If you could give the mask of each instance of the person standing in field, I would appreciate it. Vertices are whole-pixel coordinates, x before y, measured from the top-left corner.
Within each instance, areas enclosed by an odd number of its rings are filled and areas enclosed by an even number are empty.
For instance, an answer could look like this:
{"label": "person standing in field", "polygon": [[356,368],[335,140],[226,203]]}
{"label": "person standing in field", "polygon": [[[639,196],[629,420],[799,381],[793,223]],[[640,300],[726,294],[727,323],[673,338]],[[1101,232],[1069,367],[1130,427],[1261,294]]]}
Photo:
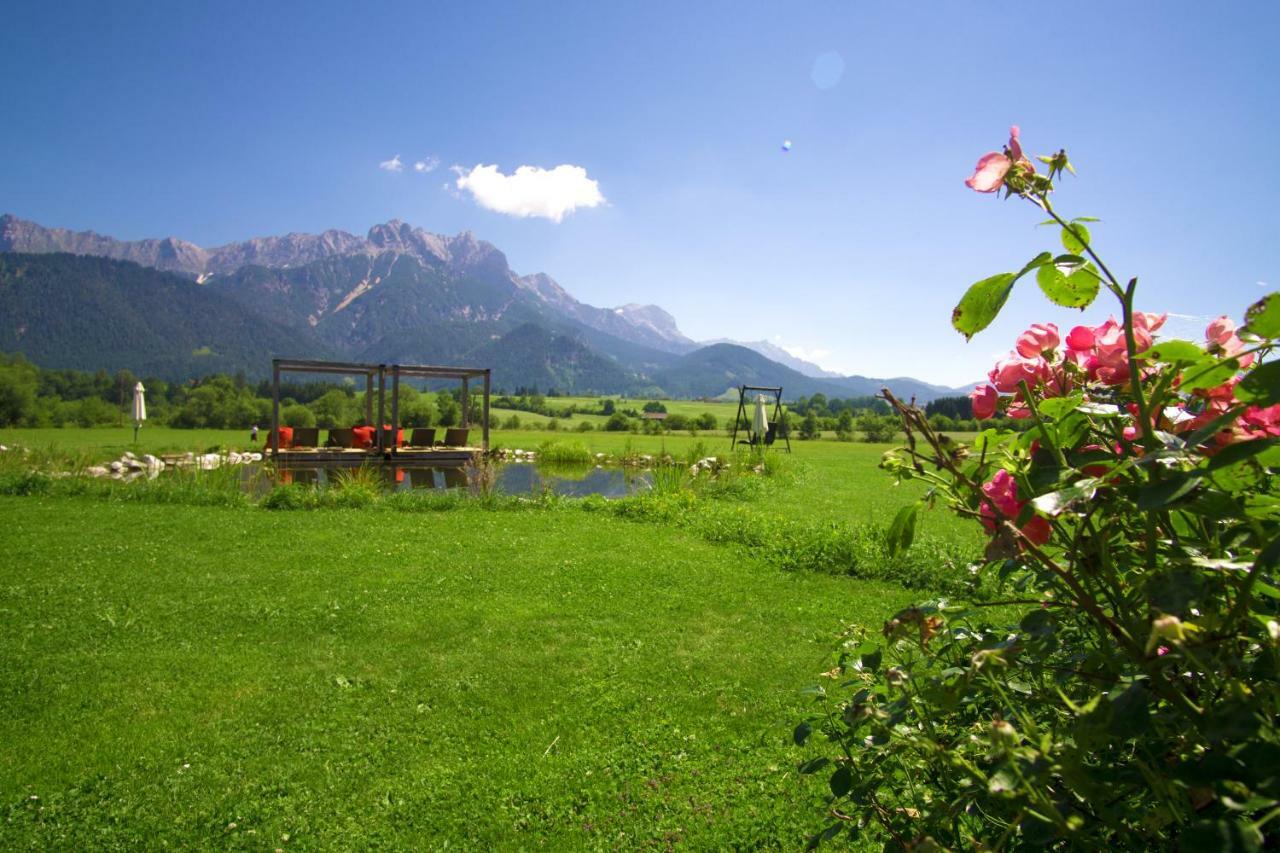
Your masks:
{"label": "person standing in field", "polygon": [[251,442],[256,443],[258,439],[259,428],[256,424],[251,427]]}

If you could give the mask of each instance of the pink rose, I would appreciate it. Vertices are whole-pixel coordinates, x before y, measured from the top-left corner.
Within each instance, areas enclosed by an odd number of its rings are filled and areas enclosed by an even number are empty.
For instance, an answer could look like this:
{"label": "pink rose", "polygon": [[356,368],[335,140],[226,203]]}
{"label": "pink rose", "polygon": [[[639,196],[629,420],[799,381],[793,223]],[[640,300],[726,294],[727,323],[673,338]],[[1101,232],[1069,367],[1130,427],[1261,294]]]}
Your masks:
{"label": "pink rose", "polygon": [[1037,515],[1032,517],[1021,529],[1024,536],[1038,546],[1042,546],[1048,542],[1051,536],[1052,530],[1051,526],[1047,519]]}
{"label": "pink rose", "polygon": [[[1010,473],[1002,469],[996,473],[990,481],[982,486],[982,491],[988,499],[980,504],[980,520],[985,530],[990,534],[995,534],[1000,519],[1016,519],[1027,503],[1018,501],[1016,482]],[[1024,536],[1037,545],[1042,545],[1049,541],[1052,531],[1051,524],[1042,517],[1033,515],[1020,529]]]}
{"label": "pink rose", "polygon": [[1024,159],[1023,152],[1019,141],[1020,133],[1020,128],[1017,124],[1010,127],[1010,139],[1008,144],[1009,154],[1012,160],[1016,161]]}
{"label": "pink rose", "polygon": [[997,390],[989,385],[977,385],[969,395],[972,409],[972,416],[980,421],[993,417],[996,411],[999,398]]}
{"label": "pink rose", "polygon": [[1009,357],[1000,360],[989,374],[989,381],[1001,392],[1012,393],[1019,390],[1019,383],[1025,380],[1032,388],[1040,381],[1048,377],[1050,370],[1046,361],[1041,357],[1028,358],[1012,352]]}
{"label": "pink rose", "polygon": [[1055,324],[1050,323],[1042,324],[1036,323],[1018,337],[1016,343],[1016,349],[1019,354],[1027,358],[1034,358],[1042,355],[1047,351],[1055,350],[1059,346],[1060,340],[1059,331]]}
{"label": "pink rose", "polygon": [[[1216,349],[1226,356],[1236,356],[1245,346],[1244,342],[1237,336],[1235,323],[1224,315],[1210,322],[1206,330],[1206,337],[1210,350]],[[1248,367],[1254,360],[1254,354],[1247,354],[1239,358],[1240,367]]]}
{"label": "pink rose", "polygon": [[1239,419],[1237,425],[1245,438],[1252,439],[1280,436],[1280,403],[1269,407],[1263,408],[1256,406],[1249,407]]}
{"label": "pink rose", "polygon": [[1020,128],[1015,125],[1010,127],[1010,139],[1005,152],[990,152],[982,156],[977,164],[973,175],[965,181],[966,185],[978,192],[988,193],[998,190],[1003,184],[1007,174],[1015,165],[1029,172],[1035,172],[1034,166],[1023,154],[1019,139]]}
{"label": "pink rose", "polygon": [[1095,345],[1095,337],[1092,329],[1084,326],[1076,326],[1068,334],[1066,340],[1066,344],[1069,351],[1081,353],[1092,352]]}
{"label": "pink rose", "polygon": [[[1016,498],[1017,491],[1016,482],[1008,471],[1001,469],[993,477],[990,481],[981,487],[982,492],[989,500],[992,506],[1002,515],[1008,518],[1016,518],[1021,509],[1021,505]],[[994,525],[989,531],[994,533]]]}
{"label": "pink rose", "polygon": [[986,193],[997,191],[1003,184],[1005,176],[1012,165],[1012,161],[1002,153],[991,152],[982,156],[976,165],[974,173],[970,178],[966,179],[965,184],[976,191]]}
{"label": "pink rose", "polygon": [[1153,333],[1162,327],[1166,321],[1168,316],[1167,312],[1158,315],[1147,312],[1134,312],[1134,319],[1135,326],[1140,326],[1150,333]]}

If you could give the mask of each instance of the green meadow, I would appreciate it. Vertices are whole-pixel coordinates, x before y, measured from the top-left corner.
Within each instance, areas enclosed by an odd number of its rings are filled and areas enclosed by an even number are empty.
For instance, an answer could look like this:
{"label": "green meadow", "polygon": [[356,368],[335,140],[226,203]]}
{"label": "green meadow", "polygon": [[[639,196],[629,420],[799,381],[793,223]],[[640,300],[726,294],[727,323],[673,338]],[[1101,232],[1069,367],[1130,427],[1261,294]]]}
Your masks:
{"label": "green meadow", "polygon": [[[921,496],[919,485],[895,483],[876,466],[887,445],[793,440],[794,454],[775,454],[767,475],[739,477],[733,488],[699,490],[685,482],[619,501],[538,498],[444,499],[438,495],[382,495],[308,511],[272,511],[218,472],[175,486],[27,476],[11,454],[0,465],[0,659],[5,711],[0,720],[0,846],[6,849],[184,847],[275,849],[500,847],[568,849],[655,846],[802,847],[825,791],[823,780],[799,775],[790,730],[807,709],[806,689],[827,668],[837,633],[849,623],[875,630],[897,609],[960,588],[966,557],[980,548],[976,531],[939,511],[926,513],[909,557],[889,558],[882,533],[898,509]],[[250,447],[248,433],[144,426],[135,446],[131,429],[0,430],[0,444],[33,448],[31,457],[101,461],[121,454]],[[669,454],[681,459],[730,452],[724,433],[647,435],[494,430],[494,445],[535,450],[548,441],[608,454]]]}

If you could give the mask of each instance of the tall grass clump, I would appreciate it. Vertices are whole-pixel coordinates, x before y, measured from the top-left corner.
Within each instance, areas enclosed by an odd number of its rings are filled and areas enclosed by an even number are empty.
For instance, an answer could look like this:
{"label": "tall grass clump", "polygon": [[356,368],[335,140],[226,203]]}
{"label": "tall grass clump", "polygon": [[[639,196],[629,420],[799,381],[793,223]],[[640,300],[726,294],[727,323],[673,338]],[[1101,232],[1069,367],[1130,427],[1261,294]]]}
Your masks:
{"label": "tall grass clump", "polygon": [[686,467],[678,465],[658,465],[648,472],[650,479],[652,493],[658,495],[666,495],[684,492],[690,489],[691,478]]}
{"label": "tall grass clump", "polygon": [[578,442],[546,441],[539,445],[537,453],[537,459],[540,464],[556,466],[583,466],[590,465],[594,458],[585,446]]}

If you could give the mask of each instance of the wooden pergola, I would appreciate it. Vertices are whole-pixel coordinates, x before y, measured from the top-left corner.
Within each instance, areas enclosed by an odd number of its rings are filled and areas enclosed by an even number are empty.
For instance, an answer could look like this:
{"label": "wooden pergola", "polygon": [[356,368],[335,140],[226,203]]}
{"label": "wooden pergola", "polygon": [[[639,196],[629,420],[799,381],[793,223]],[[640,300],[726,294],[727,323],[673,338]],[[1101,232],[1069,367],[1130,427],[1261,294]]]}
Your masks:
{"label": "wooden pergola", "polygon": [[[461,427],[468,429],[470,416],[470,381],[481,379],[483,396],[482,413],[482,452],[487,453],[489,449],[489,434],[491,383],[491,368],[361,363],[298,359],[273,359],[271,451],[273,458],[280,458],[279,436],[280,418],[280,382],[282,372],[365,376],[365,422],[375,427],[376,444],[369,452],[387,459],[394,457],[430,458],[434,453],[430,449],[402,452],[393,438],[390,447],[386,447],[386,431],[382,428],[387,422],[387,380],[389,375],[391,387],[390,416],[391,436],[395,436],[399,428],[399,396],[401,378],[409,378],[459,380],[462,386]],[[377,417],[375,421],[373,404],[375,376],[377,387]]]}

